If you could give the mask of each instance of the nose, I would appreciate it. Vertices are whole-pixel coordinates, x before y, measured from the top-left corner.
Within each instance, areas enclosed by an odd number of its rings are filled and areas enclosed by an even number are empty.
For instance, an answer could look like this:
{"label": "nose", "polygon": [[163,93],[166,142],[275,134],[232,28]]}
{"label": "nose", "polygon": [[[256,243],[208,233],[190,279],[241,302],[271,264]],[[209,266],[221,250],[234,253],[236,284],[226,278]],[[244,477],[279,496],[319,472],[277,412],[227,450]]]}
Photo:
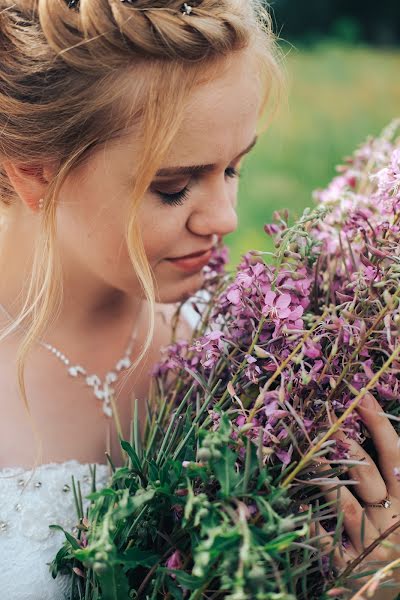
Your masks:
{"label": "nose", "polygon": [[237,196],[237,187],[232,184],[228,185],[224,177],[219,179],[214,183],[210,183],[199,197],[188,219],[187,226],[192,233],[203,236],[215,235],[222,237],[235,231],[238,226],[238,218],[236,210]]}

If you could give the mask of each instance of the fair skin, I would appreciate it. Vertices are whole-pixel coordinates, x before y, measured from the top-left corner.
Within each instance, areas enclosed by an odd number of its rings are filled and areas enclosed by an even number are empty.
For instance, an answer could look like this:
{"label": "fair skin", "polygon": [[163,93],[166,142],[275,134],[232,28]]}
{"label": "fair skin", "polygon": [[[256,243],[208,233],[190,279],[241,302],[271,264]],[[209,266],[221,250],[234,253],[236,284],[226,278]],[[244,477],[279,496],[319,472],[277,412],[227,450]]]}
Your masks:
{"label": "fair skin", "polygon": [[[196,89],[189,101],[180,130],[161,168],[213,164],[212,169],[198,177],[174,174],[156,178],[146,194],[138,215],[147,257],[154,273],[159,293],[156,333],[147,359],[119,391],[117,400],[124,436],[128,437],[131,412],[131,392],[140,400],[140,418],[144,420],[150,368],[160,357],[160,349],[170,341],[173,304],[191,295],[202,286],[204,276],[201,268],[189,274],[166,260],[209,249],[219,239],[237,228],[236,204],[238,191],[238,178],[232,176],[232,169],[238,169],[244,153],[254,141],[261,98],[258,75],[246,52],[225,64],[219,78]],[[113,139],[92,155],[87,166],[70,176],[62,187],[57,210],[57,242],[63,268],[64,300],[60,316],[46,331],[42,339],[58,348],[72,361],[103,377],[123,355],[142,299],[140,284],[132,268],[124,240],[124,229],[130,213],[130,183],[135,162],[140,149],[134,132],[118,140]],[[43,462],[62,462],[73,458],[83,462],[104,462],[105,440],[108,423],[91,389],[69,376],[65,365],[39,345],[27,358],[26,386],[31,413],[43,443]],[[11,208],[8,227],[1,234],[1,281],[0,300],[10,314],[15,315],[22,303],[21,287],[28,274],[32,258],[32,248],[39,230],[41,217],[37,204],[44,194],[54,168],[50,161],[31,170],[24,165],[8,162],[4,165],[19,198]],[[0,343],[0,379],[3,400],[2,404],[0,468],[9,465],[31,467],[35,453],[35,442],[30,421],[18,393],[15,378],[15,357],[21,333]],[[192,189],[181,205],[168,204],[159,195],[179,192],[189,183]],[[138,325],[138,342],[144,339],[146,328],[146,310]],[[117,462],[120,453],[117,435],[112,430],[112,454]],[[181,337],[187,337],[189,332],[181,330]],[[0,325],[7,324],[2,315]]]}
{"label": "fair skin", "polygon": [[[117,392],[118,409],[124,432],[127,438],[131,414],[131,392],[140,400],[140,418],[143,423],[149,382],[148,370],[160,356],[160,348],[170,342],[170,323],[175,303],[193,294],[203,284],[202,270],[188,274],[168,262],[169,258],[185,255],[211,248],[215,236],[224,237],[237,228],[236,205],[239,184],[233,170],[240,168],[244,152],[252,146],[256,133],[260,99],[259,81],[245,52],[235,58],[217,81],[210,82],[196,91],[188,104],[182,126],[161,168],[213,164],[212,168],[197,176],[172,175],[156,178],[147,193],[139,213],[146,254],[155,274],[159,291],[156,331],[151,350],[141,367]],[[122,243],[124,226],[129,214],[129,187],[134,157],[140,151],[133,135],[114,140],[94,153],[84,173],[73,174],[65,183],[57,206],[58,246],[62,262],[65,294],[60,316],[47,330],[44,339],[58,348],[74,361],[102,377],[122,355],[129,337],[141,299],[139,282],[133,273],[126,246]],[[85,463],[104,462],[105,440],[108,424],[91,390],[68,376],[64,365],[43,348],[39,347],[29,355],[26,372],[26,387],[32,416],[43,442],[43,462],[62,462],[73,458]],[[9,213],[9,225],[0,233],[2,273],[0,301],[12,315],[16,315],[21,305],[21,285],[29,271],[34,241],[40,226],[39,199],[43,197],[55,166],[50,160],[31,170],[9,161],[4,164],[18,197]],[[0,383],[2,391],[0,430],[0,468],[12,465],[30,468],[35,454],[35,444],[30,421],[19,397],[16,385],[14,363],[21,334],[15,334],[0,344]],[[183,190],[188,184],[191,188],[181,205],[170,205],[163,201],[158,192],[172,194]],[[381,527],[393,515],[393,511],[378,510],[375,525]],[[355,519],[345,524],[354,537],[361,524]],[[145,320],[138,322],[138,347],[144,338]],[[399,489],[393,487],[394,511],[398,510],[400,503]],[[118,457],[118,443],[114,431],[111,446],[113,457]],[[376,434],[380,425],[374,416],[367,424]],[[383,464],[390,464],[391,457],[382,453]],[[181,335],[187,338],[187,326],[182,323]],[[377,480],[379,471],[375,468],[373,475]],[[379,489],[372,481],[370,489]],[[0,316],[1,327],[7,322]],[[397,447],[392,433],[391,444]]]}
{"label": "fair skin", "polygon": [[[367,393],[357,409],[371,435],[372,440],[379,456],[379,465],[376,465],[369,455],[355,440],[349,438],[342,432],[338,432],[332,436],[347,444],[352,458],[366,462],[348,469],[349,479],[358,482],[350,487],[340,486],[340,497],[334,487],[339,484],[339,479],[335,479],[332,483],[321,485],[326,501],[331,502],[334,507],[338,504],[344,516],[343,523],[344,529],[349,539],[349,545],[341,547],[320,523],[318,531],[312,526],[312,534],[321,536],[321,544],[327,552],[334,548],[334,565],[341,571],[387,530],[400,521],[400,483],[395,475],[394,469],[400,465],[399,438],[390,421],[383,413],[382,407],[371,394]],[[398,547],[386,547],[379,545],[371,551],[360,565],[360,570],[367,570],[366,565],[371,562],[369,569],[380,569],[389,563],[399,558],[400,527],[384,539]],[[391,600],[396,597],[399,589],[376,589],[372,597],[376,600]],[[371,504],[377,503],[388,496],[391,502],[390,508],[364,506],[364,503]],[[400,588],[400,570],[395,569],[392,576]],[[321,475],[332,467],[329,463],[320,466]],[[363,585],[368,582],[371,576],[362,577]],[[363,521],[364,541],[361,537],[362,523]],[[362,597],[368,597],[366,590]]]}

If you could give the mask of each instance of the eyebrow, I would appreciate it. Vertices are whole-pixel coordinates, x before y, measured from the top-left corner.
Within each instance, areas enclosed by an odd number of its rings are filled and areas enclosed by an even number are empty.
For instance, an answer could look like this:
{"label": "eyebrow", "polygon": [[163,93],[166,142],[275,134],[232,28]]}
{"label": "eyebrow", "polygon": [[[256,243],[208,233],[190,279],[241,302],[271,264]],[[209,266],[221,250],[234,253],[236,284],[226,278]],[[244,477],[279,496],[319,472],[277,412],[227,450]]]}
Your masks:
{"label": "eyebrow", "polygon": [[[208,164],[206,165],[198,165],[178,167],[171,167],[159,170],[156,174],[156,177],[163,177],[171,175],[191,175],[200,174],[208,172],[215,170],[217,166],[216,164]],[[257,142],[259,136],[255,136],[254,140],[251,143],[246,149],[239,154],[237,158],[239,158],[250,152]]]}

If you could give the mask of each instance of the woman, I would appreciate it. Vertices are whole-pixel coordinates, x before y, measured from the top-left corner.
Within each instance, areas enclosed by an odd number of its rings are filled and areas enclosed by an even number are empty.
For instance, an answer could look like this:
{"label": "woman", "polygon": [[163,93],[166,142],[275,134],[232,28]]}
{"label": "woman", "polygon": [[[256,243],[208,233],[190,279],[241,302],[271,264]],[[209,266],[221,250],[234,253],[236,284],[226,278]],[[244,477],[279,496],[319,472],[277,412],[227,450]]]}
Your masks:
{"label": "woman", "polygon": [[[56,522],[72,526],[75,516],[70,483],[71,475],[82,480],[82,495],[88,491],[88,464],[97,463],[98,482],[106,481],[105,451],[118,457],[118,433],[128,438],[133,396],[139,399],[139,418],[144,422],[144,403],[149,387],[149,370],[171,338],[171,319],[176,303],[190,296],[203,285],[204,270],[216,242],[238,226],[235,209],[240,163],[256,142],[257,126],[279,74],[273,35],[260,0],[206,0],[194,2],[135,0],[0,0],[0,107],[1,131],[0,180],[4,214],[1,235],[1,310],[0,379],[2,392],[1,448],[0,583],[3,598],[44,600],[64,598],[62,586],[52,580],[46,565],[62,539],[47,526]],[[182,321],[178,335],[189,336],[188,324]]]}

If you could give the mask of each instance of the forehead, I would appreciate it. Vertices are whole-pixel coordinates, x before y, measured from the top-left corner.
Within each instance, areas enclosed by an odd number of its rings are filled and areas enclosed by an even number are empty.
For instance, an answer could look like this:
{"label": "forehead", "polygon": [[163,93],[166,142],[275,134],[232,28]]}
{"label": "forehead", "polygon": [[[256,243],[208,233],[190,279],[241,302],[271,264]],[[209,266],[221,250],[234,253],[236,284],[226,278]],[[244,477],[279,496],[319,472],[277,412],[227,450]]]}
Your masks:
{"label": "forehead", "polygon": [[253,139],[259,114],[262,93],[258,71],[254,63],[245,52],[238,54],[234,55],[227,61],[223,70],[218,77],[202,85],[194,91],[185,109],[182,123],[168,155],[169,159],[185,158],[188,151],[198,153],[198,157],[218,159],[218,155],[240,153]]}
{"label": "forehead", "polygon": [[[162,169],[173,167],[191,165],[217,164],[230,161],[248,147],[255,137],[263,91],[260,82],[260,76],[257,64],[249,50],[245,50],[232,55],[221,62],[221,67],[213,71],[213,78],[203,82],[193,90],[184,110],[180,127],[160,167]],[[140,149],[141,138],[136,125],[123,130],[122,134],[118,132],[105,144],[121,164],[126,164],[132,170],[131,155]]]}

